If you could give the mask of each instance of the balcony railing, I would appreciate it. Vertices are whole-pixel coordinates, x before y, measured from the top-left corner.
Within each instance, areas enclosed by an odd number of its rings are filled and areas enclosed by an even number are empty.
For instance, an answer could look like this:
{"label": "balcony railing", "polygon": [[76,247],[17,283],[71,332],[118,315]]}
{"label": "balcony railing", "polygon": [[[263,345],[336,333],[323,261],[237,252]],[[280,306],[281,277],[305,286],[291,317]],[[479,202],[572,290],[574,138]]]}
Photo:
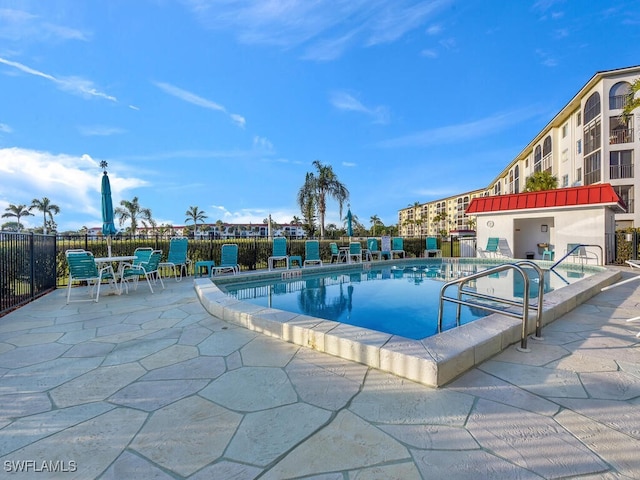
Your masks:
{"label": "balcony railing", "polygon": [[610,168],[610,176],[609,174],[610,179],[614,179],[633,178],[634,176],[633,170],[633,165],[611,165]]}
{"label": "balcony railing", "polygon": [[632,128],[628,129],[620,129],[610,132],[609,141],[610,145],[616,144],[629,143],[634,141],[634,132]]}
{"label": "balcony railing", "polygon": [[600,169],[591,172],[585,173],[584,178],[584,183],[585,185],[589,185],[597,183],[601,181],[601,173]]}

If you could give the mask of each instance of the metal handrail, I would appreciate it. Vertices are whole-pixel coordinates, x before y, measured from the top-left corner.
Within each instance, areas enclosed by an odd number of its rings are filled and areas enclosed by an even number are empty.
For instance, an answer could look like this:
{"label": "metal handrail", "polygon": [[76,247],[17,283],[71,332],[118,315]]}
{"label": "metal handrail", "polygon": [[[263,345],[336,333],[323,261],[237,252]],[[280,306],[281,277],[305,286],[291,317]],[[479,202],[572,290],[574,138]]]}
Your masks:
{"label": "metal handrail", "polygon": [[570,256],[577,250],[583,247],[595,247],[599,248],[600,252],[600,265],[604,265],[604,253],[601,245],[589,244],[578,244],[552,265],[549,269],[552,270],[557,266],[563,261]]}
{"label": "metal handrail", "polygon": [[[456,326],[460,325],[461,305],[478,308],[488,311],[522,319],[522,327],[521,344],[518,350],[525,352],[531,351],[527,348],[529,309],[537,310],[536,321],[536,338],[541,340],[541,317],[543,304],[544,282],[544,272],[536,263],[529,261],[521,261],[514,263],[502,264],[465,277],[447,282],[441,287],[438,316],[438,332],[442,332],[442,324],[444,305],[445,300],[457,304],[456,315]],[[523,280],[524,286],[523,298],[522,302],[466,290],[464,286],[467,282],[505,270],[513,270],[519,272]],[[530,280],[528,274],[521,266],[532,266],[537,272],[539,279],[538,305],[533,307],[529,305]],[[462,299],[463,295],[505,304],[506,305],[522,307],[522,315],[512,312],[492,307],[485,304]],[[447,288],[458,285],[458,298],[449,297],[445,295]]]}

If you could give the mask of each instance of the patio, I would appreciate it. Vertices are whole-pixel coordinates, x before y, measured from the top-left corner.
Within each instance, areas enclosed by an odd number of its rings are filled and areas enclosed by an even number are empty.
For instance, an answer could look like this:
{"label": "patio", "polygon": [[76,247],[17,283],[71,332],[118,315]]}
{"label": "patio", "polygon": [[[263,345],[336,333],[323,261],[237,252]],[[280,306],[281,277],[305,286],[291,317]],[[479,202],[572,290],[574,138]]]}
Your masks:
{"label": "patio", "polygon": [[[639,314],[640,280],[600,293],[544,329],[545,340],[525,355],[509,348],[440,389],[423,386],[368,367],[258,334],[208,315],[196,297],[192,281],[166,280],[166,289],[152,294],[143,286],[126,296],[101,295],[99,303],[65,304],[65,289],[60,289],[0,318],[0,467],[14,478],[34,478],[34,472],[46,472],[41,478],[160,479],[262,479],[449,478],[640,478],[640,339],[635,337],[640,325],[624,321]],[[624,268],[623,279],[633,275]]]}

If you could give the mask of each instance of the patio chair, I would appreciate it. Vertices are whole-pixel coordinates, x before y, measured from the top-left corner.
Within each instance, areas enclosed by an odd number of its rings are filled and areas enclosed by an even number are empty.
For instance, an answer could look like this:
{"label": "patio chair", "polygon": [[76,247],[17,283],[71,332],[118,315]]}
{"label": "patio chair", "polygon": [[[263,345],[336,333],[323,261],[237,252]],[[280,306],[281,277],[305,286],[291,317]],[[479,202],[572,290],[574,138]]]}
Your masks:
{"label": "patio chair", "polygon": [[367,248],[369,252],[369,255],[373,260],[376,256],[378,260],[382,260],[382,252],[379,248],[377,239],[373,238],[368,238],[367,241]]}
{"label": "patio chair", "polygon": [[319,267],[323,265],[320,257],[319,240],[306,240],[305,243],[305,259],[302,265],[306,268],[307,264],[319,264]]}
{"label": "patio chair", "polygon": [[435,257],[442,257],[442,251],[438,248],[437,241],[437,237],[426,237],[426,244],[425,257],[432,257],[431,253]]}
{"label": "patio chair", "polygon": [[341,257],[341,253],[337,245],[337,243],[331,241],[330,246],[331,256],[330,263],[333,263],[334,261],[339,262],[342,260]]}
{"label": "patio chair", "polygon": [[598,256],[594,253],[587,250],[585,245],[580,244],[576,243],[568,243],[566,251],[567,258],[571,258],[574,263],[579,261],[581,264],[586,263],[591,259],[594,259],[597,264]]}
{"label": "patio chair", "polygon": [[275,262],[285,260],[285,268],[288,269],[289,267],[289,257],[287,254],[287,243],[285,237],[279,237],[273,239],[272,256],[268,257],[268,268],[270,271],[273,270]]}
{"label": "patio chair", "polygon": [[154,250],[152,247],[139,247],[134,250],[134,254],[135,258],[132,263],[134,265],[138,265],[143,262],[148,262],[150,257]]}
{"label": "patio chair", "polygon": [[[91,252],[78,249],[74,249],[65,251],[69,269],[69,274],[67,298],[67,304],[73,302],[94,301],[97,303],[99,299],[100,288],[102,280],[108,280],[111,286],[117,290],[117,285],[115,279],[115,274],[111,265],[106,265],[99,269]],[[70,300],[71,289],[73,282],[87,282],[89,289],[89,299],[81,300]],[[94,288],[96,293],[93,299],[93,292]]]}
{"label": "patio chair", "polygon": [[487,241],[487,245],[484,250],[480,249],[478,251],[481,255],[479,256],[486,257],[484,256],[491,257],[498,257],[503,256],[500,249],[500,238],[496,237],[489,237]]}
{"label": "patio chair", "polygon": [[185,276],[189,275],[187,266],[190,262],[187,257],[188,243],[188,239],[182,237],[170,238],[169,251],[166,262],[161,262],[159,265],[160,268],[172,268],[174,276],[177,282],[182,281],[183,271]]}
{"label": "patio chair", "polygon": [[392,239],[391,256],[392,260],[395,253],[396,254],[397,254],[399,258],[405,258],[405,253],[403,245],[403,238],[401,237],[393,237]]}
{"label": "patio chair", "polygon": [[221,260],[220,265],[214,266],[212,267],[212,271],[216,274],[227,271],[231,271],[233,275],[239,273],[238,254],[238,244],[223,244],[221,250]]}
{"label": "patio chair", "polygon": [[143,261],[137,264],[124,264],[122,269],[121,278],[121,290],[123,286],[128,294],[128,281],[134,281],[134,290],[137,290],[138,282],[141,277],[145,278],[152,294],[154,293],[151,282],[156,283],[159,281],[163,289],[165,288],[159,270],[159,266],[162,256],[162,250],[153,250],[147,261]]}
{"label": "patio chair", "polygon": [[355,262],[360,263],[362,262],[362,248],[360,242],[350,242],[349,247],[349,255],[348,259],[351,264],[355,259]]}
{"label": "patio chair", "polygon": [[389,236],[382,236],[381,239],[381,258],[387,257],[390,259],[392,258],[391,251],[391,237]]}

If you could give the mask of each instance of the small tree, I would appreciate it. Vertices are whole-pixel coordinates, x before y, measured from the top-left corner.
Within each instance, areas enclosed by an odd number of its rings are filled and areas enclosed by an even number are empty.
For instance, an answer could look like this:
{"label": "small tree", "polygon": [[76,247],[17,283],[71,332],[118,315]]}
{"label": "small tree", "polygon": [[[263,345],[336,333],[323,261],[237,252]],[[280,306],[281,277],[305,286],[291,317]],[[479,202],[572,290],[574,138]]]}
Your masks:
{"label": "small tree", "polygon": [[29,211],[36,209],[43,213],[43,233],[47,235],[47,226],[54,226],[55,224],[53,217],[54,214],[59,214],[60,210],[59,206],[51,203],[47,197],[44,197],[41,199],[34,198],[30,207],[29,206]]}
{"label": "small tree", "polygon": [[633,111],[640,106],[640,96],[636,97],[636,93],[640,92],[640,78],[637,78],[631,85],[629,96],[629,100],[628,100],[625,105],[621,116],[625,124],[631,116]]}
{"label": "small tree", "polygon": [[11,204],[4,210],[7,212],[2,215],[3,218],[8,218],[15,217],[16,219],[15,223],[17,224],[17,231],[21,231],[22,225],[20,222],[20,218],[33,215],[27,207],[26,205],[20,204],[18,205]]}
{"label": "small tree", "polygon": [[206,218],[208,218],[204,211],[200,210],[198,206],[190,206],[188,210],[185,213],[186,217],[185,222],[192,221],[194,222],[194,239],[197,232],[197,226],[199,221],[203,223]]}
{"label": "small tree", "polygon": [[525,187],[524,192],[535,192],[540,191],[551,190],[556,189],[558,185],[558,178],[547,171],[534,172],[534,173],[526,179]]}

